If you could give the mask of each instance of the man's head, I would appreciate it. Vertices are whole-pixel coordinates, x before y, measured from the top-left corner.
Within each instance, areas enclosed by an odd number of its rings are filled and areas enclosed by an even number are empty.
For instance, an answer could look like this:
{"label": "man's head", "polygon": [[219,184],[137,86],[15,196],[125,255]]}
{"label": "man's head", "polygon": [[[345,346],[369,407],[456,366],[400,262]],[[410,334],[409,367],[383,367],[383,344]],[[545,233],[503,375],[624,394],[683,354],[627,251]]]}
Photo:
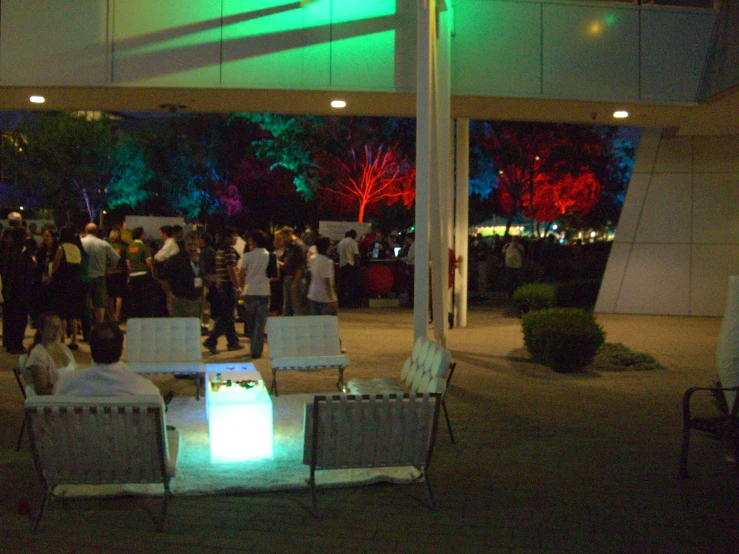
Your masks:
{"label": "man's head", "polygon": [[20,213],[18,212],[12,212],[7,216],[9,228],[10,227],[17,227],[21,226],[22,222],[22,217]]}
{"label": "man's head", "polygon": [[345,233],[345,238],[349,238],[356,239],[357,234],[356,230],[352,229]]}
{"label": "man's head", "polygon": [[321,254],[326,255],[329,251],[332,245],[330,238],[325,236],[318,236],[315,243],[318,253]]}
{"label": "man's head", "polygon": [[95,326],[90,332],[89,339],[90,352],[94,362],[100,364],[111,364],[120,361],[122,355],[124,336],[117,324],[109,322],[104,322]]}
{"label": "man's head", "polygon": [[172,228],[172,235],[176,240],[180,240],[183,238],[184,230],[182,226],[180,225],[174,225]]}
{"label": "man's head", "polygon": [[191,231],[186,234],[184,241],[184,249],[188,254],[191,260],[197,260],[199,253],[199,233],[196,231]]}
{"label": "man's head", "polygon": [[173,235],[173,230],[172,226],[167,225],[160,227],[160,234],[162,239],[165,240],[172,237]]}
{"label": "man's head", "polygon": [[224,230],[224,238],[227,245],[232,246],[236,245],[238,234],[238,230],[234,227],[230,226],[226,226]]}
{"label": "man's head", "polygon": [[294,228],[286,226],[280,230],[280,233],[284,242],[283,246],[287,245],[293,241],[294,233]]}
{"label": "man's head", "polygon": [[251,235],[254,243],[257,248],[263,248],[267,249],[270,244],[270,240],[269,236],[264,231],[260,230],[255,230]]}
{"label": "man's head", "polygon": [[96,235],[97,233],[97,226],[95,223],[89,222],[85,227],[85,233],[88,235]]}
{"label": "man's head", "polygon": [[133,240],[142,240],[144,235],[144,231],[143,227],[135,227],[132,232],[132,236]]}

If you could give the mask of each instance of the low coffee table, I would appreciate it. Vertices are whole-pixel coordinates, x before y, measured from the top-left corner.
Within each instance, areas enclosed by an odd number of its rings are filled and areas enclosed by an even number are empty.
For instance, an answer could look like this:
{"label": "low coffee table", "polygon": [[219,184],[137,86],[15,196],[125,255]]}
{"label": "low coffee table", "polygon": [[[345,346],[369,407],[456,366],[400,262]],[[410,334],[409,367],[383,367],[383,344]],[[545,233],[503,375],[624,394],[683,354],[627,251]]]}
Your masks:
{"label": "low coffee table", "polygon": [[206,412],[208,421],[211,463],[230,463],[273,458],[273,411],[272,400],[261,376],[252,363],[220,363],[218,364],[205,364],[205,386]]}

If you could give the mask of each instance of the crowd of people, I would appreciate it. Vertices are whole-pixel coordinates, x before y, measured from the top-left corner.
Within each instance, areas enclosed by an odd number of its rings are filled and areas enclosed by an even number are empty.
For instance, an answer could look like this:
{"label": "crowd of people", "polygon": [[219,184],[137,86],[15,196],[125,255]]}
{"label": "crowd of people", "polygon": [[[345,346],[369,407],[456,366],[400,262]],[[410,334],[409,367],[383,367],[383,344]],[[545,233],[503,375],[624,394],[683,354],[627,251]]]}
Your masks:
{"label": "crowd of people", "polygon": [[[37,235],[12,214],[0,240],[0,274],[3,302],[3,346],[9,354],[28,354],[23,373],[37,394],[50,394],[64,375],[77,370],[74,354],[80,340],[90,342],[95,329],[117,327],[127,317],[199,317],[206,350],[216,355],[218,339],[225,334],[229,352],[244,349],[235,328],[237,320],[244,322],[243,334],[248,337],[251,359],[261,358],[264,346],[266,324],[268,315],[338,314],[332,240],[309,232],[302,241],[292,228],[285,227],[271,235],[259,230],[243,233],[232,227],[221,227],[212,232],[203,228],[186,232],[180,227],[161,226],[158,237],[147,237],[142,227],[129,230],[122,226],[101,232],[93,222],[80,231],[69,225],[60,229],[48,224]],[[350,253],[350,264],[359,264],[357,242],[347,236],[340,249]],[[37,333],[27,350],[24,340],[29,321]]]}

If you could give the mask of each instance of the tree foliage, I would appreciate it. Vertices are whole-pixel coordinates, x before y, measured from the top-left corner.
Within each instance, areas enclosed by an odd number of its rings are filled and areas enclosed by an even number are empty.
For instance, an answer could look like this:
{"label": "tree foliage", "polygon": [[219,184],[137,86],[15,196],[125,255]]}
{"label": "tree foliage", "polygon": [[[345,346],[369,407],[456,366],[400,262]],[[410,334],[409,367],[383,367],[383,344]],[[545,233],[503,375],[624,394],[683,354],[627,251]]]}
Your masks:
{"label": "tree foliage", "polygon": [[257,138],[252,143],[257,158],[270,162],[270,171],[280,166],[293,174],[293,182],[299,194],[306,199],[312,198],[315,192],[318,170],[314,162],[314,157],[310,147],[314,138],[313,133],[316,127],[316,118],[309,116],[290,116],[271,114],[240,113],[234,116],[256,124],[267,133]]}
{"label": "tree foliage", "polygon": [[347,158],[335,158],[328,163],[333,166],[334,180],[326,187],[327,192],[337,196],[347,205],[356,206],[358,222],[363,222],[367,208],[382,202],[389,206],[399,201],[408,208],[412,207],[415,196],[415,167],[402,157],[394,147],[389,148],[381,144],[376,146],[366,145],[362,148],[351,147]]}
{"label": "tree foliage", "polygon": [[98,211],[102,207],[110,180],[115,171],[114,145],[116,138],[111,123],[105,118],[93,119],[80,115],[60,112],[46,114],[25,120],[21,129],[23,140],[23,156],[18,159],[19,179],[25,186],[35,188],[44,204],[56,206],[64,214],[76,213],[82,208],[87,211],[90,220],[94,220]]}
{"label": "tree foliage", "polygon": [[[491,159],[496,171],[496,201],[499,208],[508,219],[508,226],[516,215],[521,214],[540,223],[549,222],[569,212],[582,217],[588,214],[601,199],[601,191],[606,185],[612,188],[625,187],[624,175],[615,170],[612,145],[613,129],[560,124],[504,123],[483,122],[476,129],[478,147],[477,158],[482,163],[486,156]],[[482,164],[484,179],[490,180],[489,168]]]}

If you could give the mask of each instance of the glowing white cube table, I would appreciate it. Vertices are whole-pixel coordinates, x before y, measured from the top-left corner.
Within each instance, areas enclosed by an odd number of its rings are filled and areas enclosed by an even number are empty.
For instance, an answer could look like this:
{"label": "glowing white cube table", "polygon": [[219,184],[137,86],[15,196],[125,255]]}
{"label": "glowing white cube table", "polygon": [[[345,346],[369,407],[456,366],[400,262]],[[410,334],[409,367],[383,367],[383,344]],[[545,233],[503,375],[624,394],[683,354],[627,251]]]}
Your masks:
{"label": "glowing white cube table", "polygon": [[[224,364],[205,364],[205,384],[206,412],[208,421],[211,463],[231,463],[271,458],[273,454],[273,409],[272,400],[260,374],[252,363],[226,363]],[[237,381],[257,381],[256,385],[251,388],[245,388],[236,384]],[[212,386],[220,373],[220,388]]]}

